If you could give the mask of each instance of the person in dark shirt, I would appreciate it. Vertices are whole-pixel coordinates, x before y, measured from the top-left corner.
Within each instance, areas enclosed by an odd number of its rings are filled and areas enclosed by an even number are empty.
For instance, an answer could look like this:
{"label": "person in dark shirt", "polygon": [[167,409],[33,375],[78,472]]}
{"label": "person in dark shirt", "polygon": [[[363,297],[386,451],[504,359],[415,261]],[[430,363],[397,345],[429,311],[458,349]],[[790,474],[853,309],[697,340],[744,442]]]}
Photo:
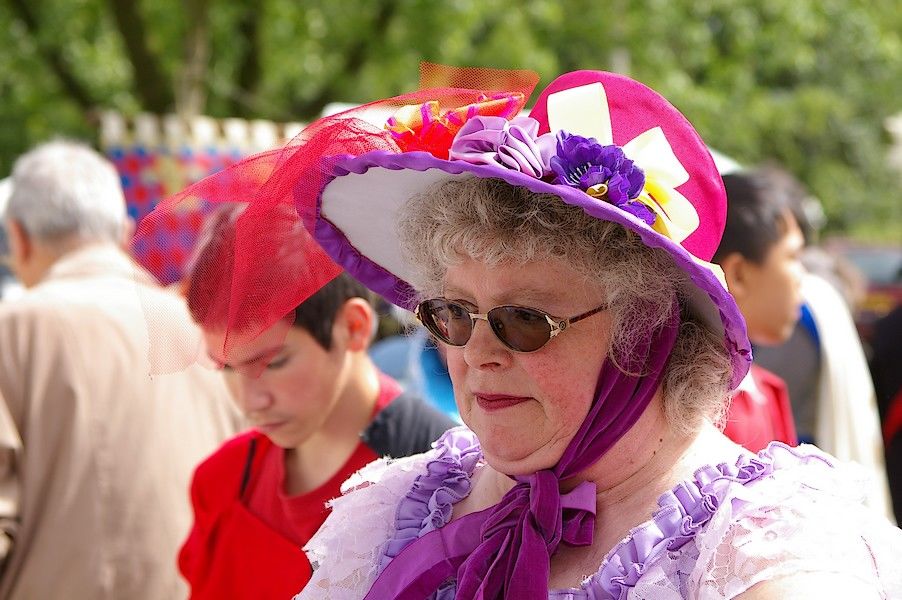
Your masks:
{"label": "person in dark shirt", "polygon": [[895,515],[897,522],[902,522],[902,305],[900,305],[875,323],[870,364],[880,413],[885,447],[886,467]]}

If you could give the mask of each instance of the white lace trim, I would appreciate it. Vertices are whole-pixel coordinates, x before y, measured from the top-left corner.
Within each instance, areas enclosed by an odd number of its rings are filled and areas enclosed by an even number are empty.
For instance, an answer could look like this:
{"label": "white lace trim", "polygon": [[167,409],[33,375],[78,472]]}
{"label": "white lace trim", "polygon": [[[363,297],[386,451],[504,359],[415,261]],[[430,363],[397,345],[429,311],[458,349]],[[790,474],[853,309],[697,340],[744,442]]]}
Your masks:
{"label": "white lace trim", "polygon": [[860,503],[860,488],[844,467],[836,469],[800,465],[779,470],[770,476],[744,486],[734,486],[729,501],[721,506],[700,534],[679,552],[669,553],[648,566],[646,571],[628,597],[637,599],[696,598],[703,600],[723,600],[736,597],[760,582],[800,574],[836,575],[858,581],[862,592],[871,590],[881,598],[902,598],[902,532]]}
{"label": "white lace trim", "polygon": [[427,453],[399,459],[380,459],[368,465],[350,477],[342,486],[343,495],[331,502],[332,513],[325,523],[304,547],[313,568],[312,578],[295,600],[358,600],[364,596],[374,581],[385,544],[394,531],[396,509],[399,502],[408,492],[415,478],[426,470],[426,464],[433,458],[435,450]]}

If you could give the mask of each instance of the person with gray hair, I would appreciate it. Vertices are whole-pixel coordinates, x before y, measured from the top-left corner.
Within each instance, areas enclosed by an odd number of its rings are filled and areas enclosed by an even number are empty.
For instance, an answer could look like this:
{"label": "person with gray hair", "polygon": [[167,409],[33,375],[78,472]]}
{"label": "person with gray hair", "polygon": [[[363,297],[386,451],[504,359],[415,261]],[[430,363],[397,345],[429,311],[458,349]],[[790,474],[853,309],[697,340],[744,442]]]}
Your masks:
{"label": "person with gray hair", "polygon": [[196,366],[171,374],[155,374],[149,353],[151,342],[159,347],[167,332],[192,326],[183,300],[163,289],[120,248],[132,231],[117,171],[108,161],[85,145],[68,141],[53,141],[20,156],[13,169],[11,194],[3,222],[9,237],[11,269],[27,289],[20,299],[0,304],[0,598],[101,598],[168,599],[186,595],[175,566],[177,549],[192,523],[187,491],[194,465],[236,431],[240,423],[218,373]]}
{"label": "person with gray hair", "polygon": [[118,175],[113,165],[83,145],[68,141],[56,141],[44,145],[21,157],[15,164],[13,175],[15,184],[9,199],[6,213],[12,256],[18,276],[26,286],[34,286],[54,262],[74,248],[91,244],[124,243],[131,228]]}

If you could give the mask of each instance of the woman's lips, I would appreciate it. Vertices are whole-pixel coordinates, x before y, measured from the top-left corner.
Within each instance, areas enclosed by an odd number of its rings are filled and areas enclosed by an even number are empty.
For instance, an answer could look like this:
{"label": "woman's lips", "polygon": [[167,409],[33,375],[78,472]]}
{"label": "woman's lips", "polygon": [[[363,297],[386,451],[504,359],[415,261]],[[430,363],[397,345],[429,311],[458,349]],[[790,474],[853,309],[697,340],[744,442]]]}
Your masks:
{"label": "woman's lips", "polygon": [[475,393],[476,403],[484,410],[489,411],[498,410],[520,404],[532,399],[529,397],[524,397],[496,394]]}

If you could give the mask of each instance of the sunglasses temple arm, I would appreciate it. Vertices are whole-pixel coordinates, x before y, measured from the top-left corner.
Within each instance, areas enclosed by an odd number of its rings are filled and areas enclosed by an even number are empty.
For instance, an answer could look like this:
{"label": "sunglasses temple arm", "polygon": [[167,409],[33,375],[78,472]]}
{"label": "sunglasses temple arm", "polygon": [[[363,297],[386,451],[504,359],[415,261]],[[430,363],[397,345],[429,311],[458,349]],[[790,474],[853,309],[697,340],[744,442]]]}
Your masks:
{"label": "sunglasses temple arm", "polygon": [[607,304],[603,305],[586,312],[575,316],[570,318],[565,321],[566,324],[571,324],[589,317],[609,308]]}

